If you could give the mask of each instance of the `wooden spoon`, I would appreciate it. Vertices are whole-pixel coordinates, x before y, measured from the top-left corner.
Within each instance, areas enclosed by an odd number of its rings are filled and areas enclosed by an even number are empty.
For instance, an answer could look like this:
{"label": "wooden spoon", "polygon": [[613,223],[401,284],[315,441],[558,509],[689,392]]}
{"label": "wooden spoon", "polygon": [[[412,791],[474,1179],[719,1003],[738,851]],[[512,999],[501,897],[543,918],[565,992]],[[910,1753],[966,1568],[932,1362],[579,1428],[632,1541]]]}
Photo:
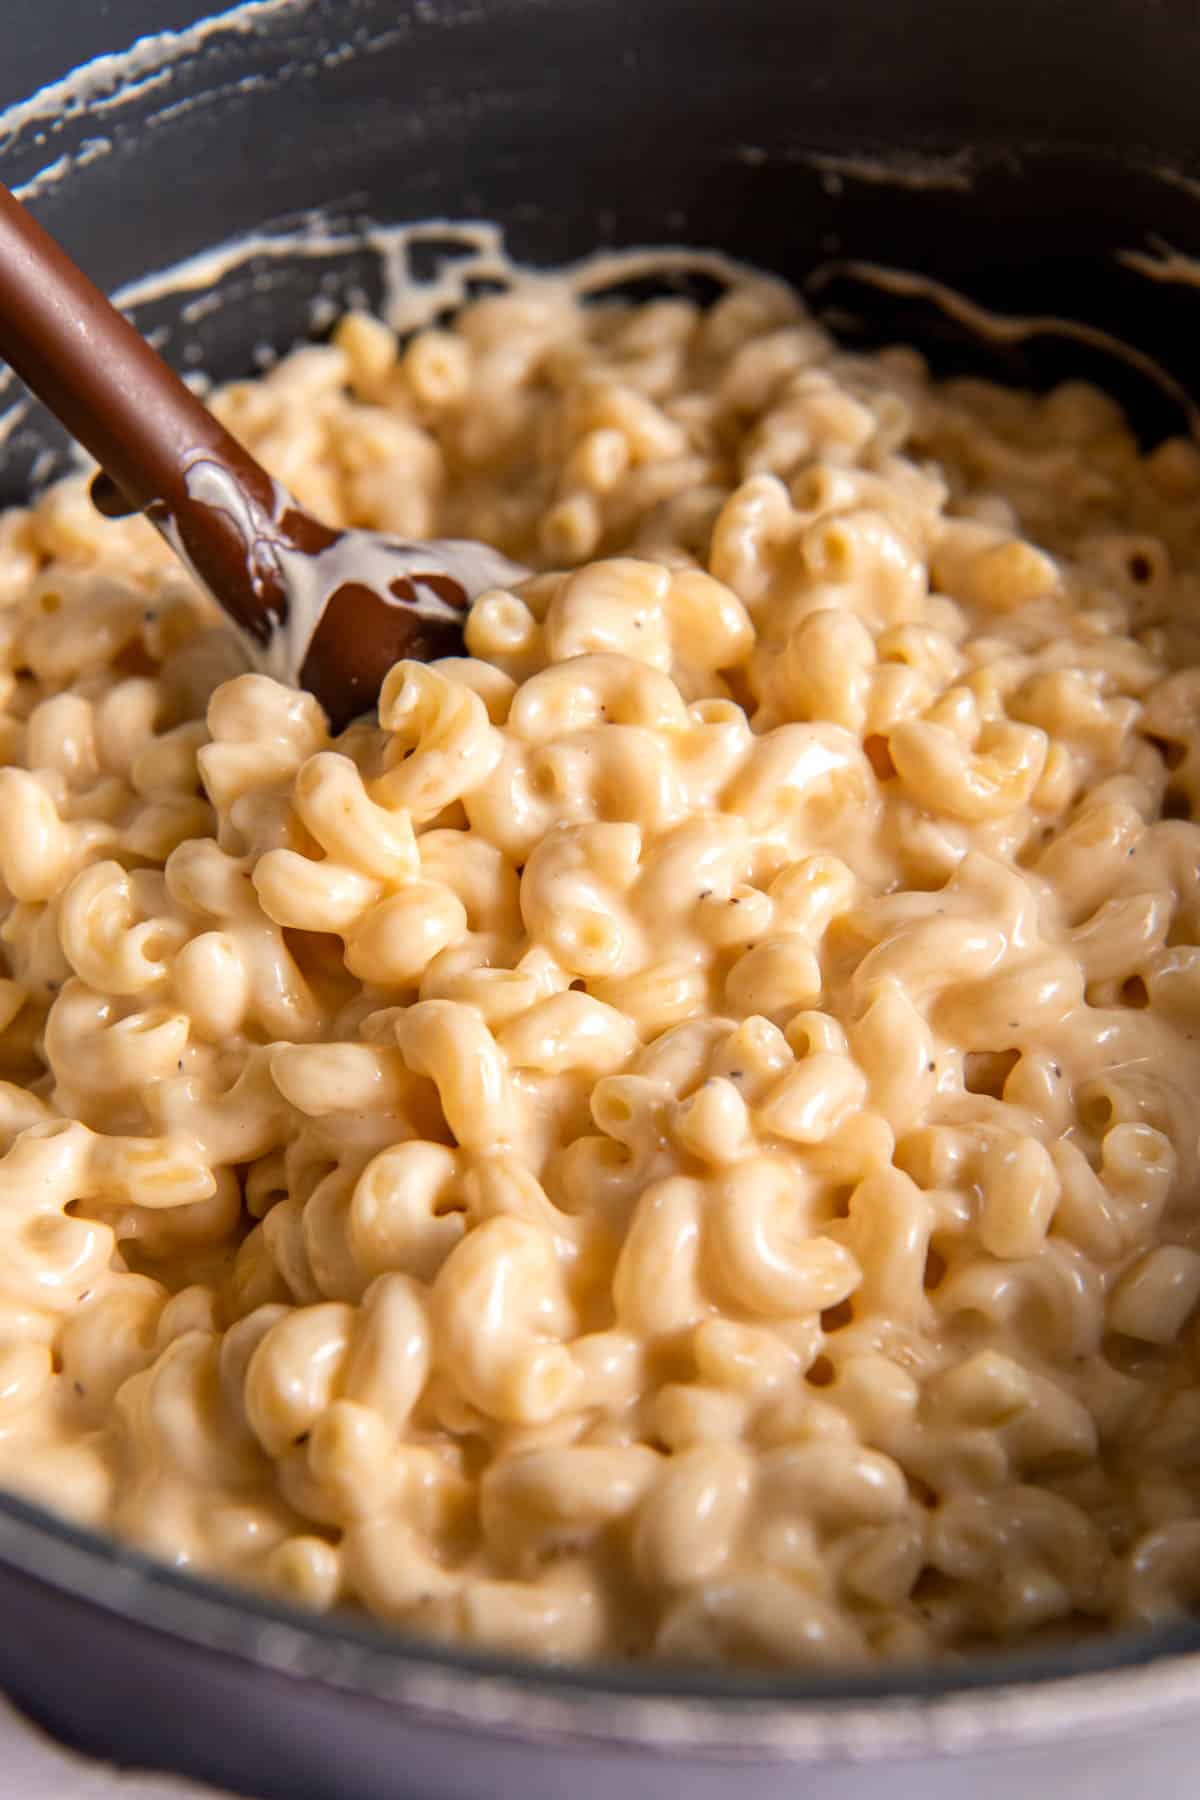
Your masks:
{"label": "wooden spoon", "polygon": [[461,652],[465,609],[481,591],[519,579],[527,572],[484,545],[458,539],[406,544],[372,532],[336,530],[310,516],[227,431],[14,197],[0,183],[0,355],[102,467],[92,496],[104,512],[142,511],[236,625],[255,667],[314,693],[337,730],[375,704],[384,674],[401,657],[428,659]]}

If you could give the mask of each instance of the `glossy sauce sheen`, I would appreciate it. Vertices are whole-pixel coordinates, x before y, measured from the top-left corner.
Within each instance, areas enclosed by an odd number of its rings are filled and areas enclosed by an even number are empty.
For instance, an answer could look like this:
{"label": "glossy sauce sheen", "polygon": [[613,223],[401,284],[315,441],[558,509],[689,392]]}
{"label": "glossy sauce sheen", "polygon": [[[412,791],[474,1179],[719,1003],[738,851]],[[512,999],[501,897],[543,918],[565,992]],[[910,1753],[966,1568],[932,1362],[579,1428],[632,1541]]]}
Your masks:
{"label": "glossy sauce sheen", "polygon": [[[250,665],[275,679],[317,693],[332,723],[341,728],[374,705],[381,672],[404,655],[425,660],[460,649],[463,615],[472,600],[489,589],[519,580],[529,572],[486,546],[466,540],[405,544],[366,532],[345,533],[328,529],[295,508],[275,483],[269,518],[264,518],[247,491],[221,463],[199,456],[186,471],[185,488],[190,506],[215,512],[231,524],[242,548],[238,562],[250,571],[260,611],[239,630]],[[193,563],[187,533],[169,513],[150,514],[185,563]]]}
{"label": "glossy sauce sheen", "polygon": [[177,1562],[449,1640],[556,1658],[655,1656],[778,1667],[909,1658],[1083,1634],[1191,1608],[1200,1560],[1197,1093],[1200,1089],[1200,453],[1178,440],[1143,458],[1115,405],[1080,386],[1036,398],[965,382],[937,386],[914,353],[841,354],[778,283],[741,280],[706,314],[680,300],[582,308],[574,281],[540,279],[400,344],[379,322],[351,315],[326,345],[215,397],[216,412],[311,514],[398,540],[476,538],[535,575],[480,595],[465,625],[466,656],[396,666],[371,720],[333,736],[312,698],[257,671],[142,521],[98,523],[77,482],[0,521],[0,943],[0,1474],[8,1484]]}

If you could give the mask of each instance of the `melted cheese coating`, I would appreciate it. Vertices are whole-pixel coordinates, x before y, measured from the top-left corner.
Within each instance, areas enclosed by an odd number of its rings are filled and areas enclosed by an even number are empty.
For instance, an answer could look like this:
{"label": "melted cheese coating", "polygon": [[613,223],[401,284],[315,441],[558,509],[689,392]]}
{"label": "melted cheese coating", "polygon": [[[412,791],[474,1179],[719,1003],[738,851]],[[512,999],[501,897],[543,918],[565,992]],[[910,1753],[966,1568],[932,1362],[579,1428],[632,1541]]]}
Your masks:
{"label": "melted cheese coating", "polygon": [[567,282],[541,281],[483,301],[405,344],[364,315],[215,401],[219,413],[305,505],[336,524],[483,540],[538,573],[475,603],[464,658],[392,671],[375,720],[332,738],[311,698],[239,668],[227,634],[142,522],[103,523],[73,480],[0,524],[0,1480],[166,1558],[324,1608],[356,1606],[412,1631],[553,1658],[636,1656],[780,1666],[909,1657],[1155,1619],[1193,1604],[1200,1589],[1200,826],[1200,454],[1180,440],[1142,456],[1116,406],[1079,385],[1041,397],[931,379],[915,353],[843,354],[776,282],[742,281],[705,314],[683,300],[583,307]]}

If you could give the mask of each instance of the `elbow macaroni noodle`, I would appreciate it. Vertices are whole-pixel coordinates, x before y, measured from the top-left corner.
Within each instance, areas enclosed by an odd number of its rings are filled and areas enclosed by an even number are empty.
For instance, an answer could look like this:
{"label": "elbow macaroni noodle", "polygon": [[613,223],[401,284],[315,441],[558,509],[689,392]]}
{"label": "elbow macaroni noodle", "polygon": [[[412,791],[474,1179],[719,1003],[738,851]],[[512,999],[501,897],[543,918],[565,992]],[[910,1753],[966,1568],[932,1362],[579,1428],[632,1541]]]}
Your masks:
{"label": "elbow macaroni noodle", "polygon": [[75,479],[0,523],[0,1479],[180,1564],[446,1639],[556,1658],[615,1656],[790,1665],[906,1658],[1155,1620],[1200,1603],[1200,545],[1200,452],[1178,440],[1143,457],[1114,405],[1078,385],[1040,397],[930,378],[914,352],[840,353],[779,283],[744,280],[704,313],[683,299],[589,306],[548,277],[483,300],[406,344],[362,315],[214,404],[305,504],[341,524],[486,539],[539,572],[475,604],[462,658],[391,671],[377,713],[332,740],[314,700],[239,669],[230,639],[142,521],[101,522]]}

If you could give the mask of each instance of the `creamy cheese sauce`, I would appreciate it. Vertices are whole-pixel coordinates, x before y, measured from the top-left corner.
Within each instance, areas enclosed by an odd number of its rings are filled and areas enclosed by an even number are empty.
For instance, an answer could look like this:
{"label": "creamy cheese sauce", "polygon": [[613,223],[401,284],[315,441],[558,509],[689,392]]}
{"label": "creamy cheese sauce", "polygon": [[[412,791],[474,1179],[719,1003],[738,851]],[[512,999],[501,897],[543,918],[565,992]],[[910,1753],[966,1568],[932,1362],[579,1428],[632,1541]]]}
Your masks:
{"label": "creamy cheese sauce", "polygon": [[[363,584],[389,603],[389,586],[402,576],[410,580],[416,599],[404,604],[415,616],[458,623],[463,614],[422,577],[445,574],[460,585],[469,601],[492,588],[523,579],[530,572],[482,544],[466,540],[434,539],[407,546],[366,532],[341,537],[319,552],[298,550],[281,538],[271,540],[269,554],[279,574],[287,605],[285,615],[273,614],[271,634],[265,644],[232,621],[249,666],[286,684],[297,685],[313,638],[331,597],[345,584]],[[228,471],[209,459],[199,457],[188,469],[184,484],[190,500],[229,516],[248,547],[260,542],[260,527],[245,494]],[[173,521],[166,520],[165,533],[180,559],[190,566],[189,557]],[[290,502],[276,482],[274,486],[276,521],[285,515]]]}
{"label": "creamy cheese sauce", "polygon": [[443,1638],[557,1658],[632,1656],[784,1666],[926,1656],[1154,1620],[1195,1604],[1200,1566],[1200,1150],[1195,1121],[1200,1079],[1200,453],[1180,439],[1143,456],[1115,405],[1079,385],[1039,397],[932,378],[915,352],[842,353],[782,284],[737,274],[718,304],[582,305],[579,275],[524,280],[408,340],[361,314],[213,405],[300,503],[328,521],[406,538],[477,539],[531,574],[478,597],[463,658],[393,670],[374,719],[331,739],[315,702],[246,659],[144,522],[97,519],[80,477],[0,520],[0,1479],[174,1562]]}

